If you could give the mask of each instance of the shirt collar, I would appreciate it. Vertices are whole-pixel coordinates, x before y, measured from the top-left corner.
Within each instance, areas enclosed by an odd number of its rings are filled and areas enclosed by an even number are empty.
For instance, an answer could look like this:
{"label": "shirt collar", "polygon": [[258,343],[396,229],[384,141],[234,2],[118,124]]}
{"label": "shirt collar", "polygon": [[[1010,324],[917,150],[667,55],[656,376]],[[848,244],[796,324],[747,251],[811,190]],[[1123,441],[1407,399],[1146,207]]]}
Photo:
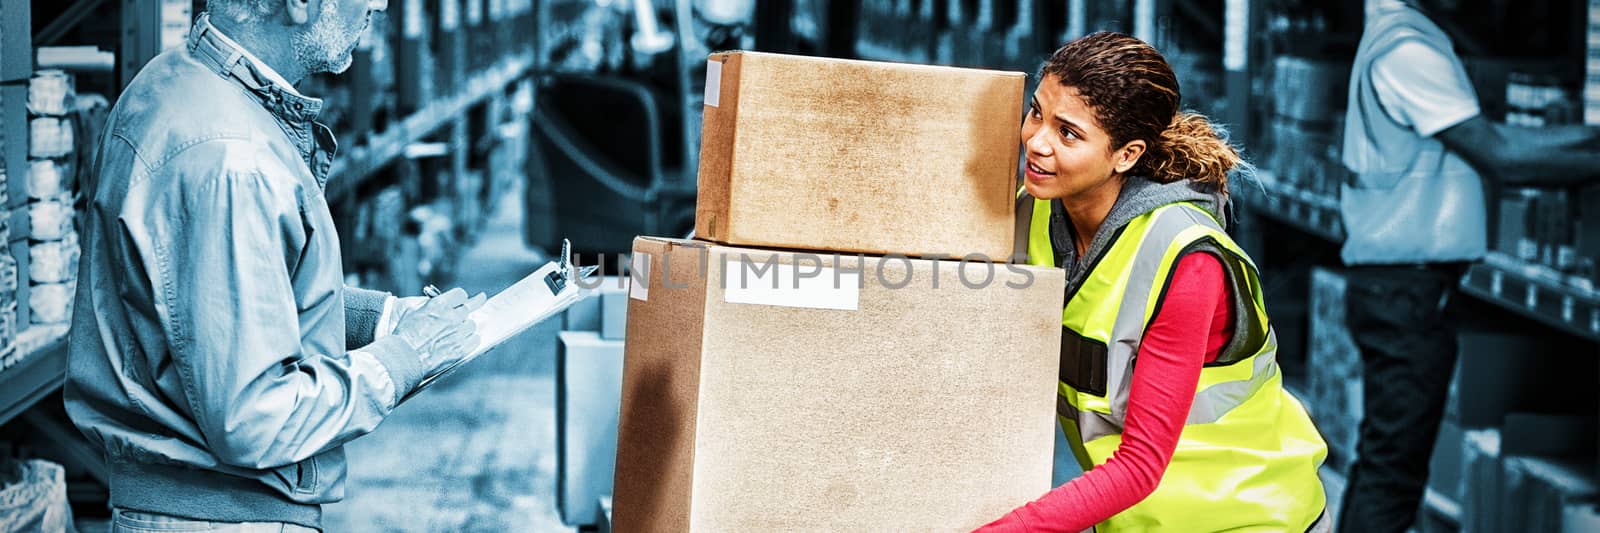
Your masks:
{"label": "shirt collar", "polygon": [[239,85],[257,97],[267,109],[282,118],[297,123],[314,121],[323,107],[323,100],[302,95],[269,67],[257,59],[241,46],[222,34],[214,25],[210,24],[208,15],[203,14],[196,19],[190,34],[187,46],[192,58],[223,77]]}
{"label": "shirt collar", "polygon": [[245,59],[251,63],[259,73],[275,84],[280,85],[291,95],[302,96],[290,82],[274,69],[245,47],[236,42],[223,31],[213,25],[210,31],[223,43],[239,50]]}

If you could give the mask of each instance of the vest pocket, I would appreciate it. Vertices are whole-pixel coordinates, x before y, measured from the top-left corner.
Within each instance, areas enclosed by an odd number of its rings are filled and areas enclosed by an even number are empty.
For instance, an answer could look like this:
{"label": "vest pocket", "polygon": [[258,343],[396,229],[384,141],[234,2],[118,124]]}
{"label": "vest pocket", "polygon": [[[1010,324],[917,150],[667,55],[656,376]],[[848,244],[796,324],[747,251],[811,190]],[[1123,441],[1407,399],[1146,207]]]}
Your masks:
{"label": "vest pocket", "polygon": [[1064,325],[1061,343],[1060,381],[1071,386],[1079,392],[1104,397],[1107,393],[1107,370],[1108,348],[1106,344],[1082,336]]}

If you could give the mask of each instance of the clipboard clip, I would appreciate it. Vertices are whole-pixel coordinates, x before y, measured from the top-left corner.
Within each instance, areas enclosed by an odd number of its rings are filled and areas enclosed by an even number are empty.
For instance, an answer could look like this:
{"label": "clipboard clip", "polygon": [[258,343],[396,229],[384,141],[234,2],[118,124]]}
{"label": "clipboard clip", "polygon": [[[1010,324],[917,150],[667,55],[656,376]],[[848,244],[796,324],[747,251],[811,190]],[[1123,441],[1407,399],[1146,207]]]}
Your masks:
{"label": "clipboard clip", "polygon": [[575,267],[571,261],[571,249],[570,240],[564,239],[556,270],[546,276],[545,281],[552,294],[560,294],[570,282],[576,279],[585,279],[592,275],[598,270],[598,266],[589,266]]}

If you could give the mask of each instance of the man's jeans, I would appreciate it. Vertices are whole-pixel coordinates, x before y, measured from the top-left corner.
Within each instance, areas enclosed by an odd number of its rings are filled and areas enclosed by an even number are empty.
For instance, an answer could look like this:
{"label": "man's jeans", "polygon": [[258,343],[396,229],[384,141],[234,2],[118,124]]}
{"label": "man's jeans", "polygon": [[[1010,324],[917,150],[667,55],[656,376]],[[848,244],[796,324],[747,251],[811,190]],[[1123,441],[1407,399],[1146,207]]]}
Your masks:
{"label": "man's jeans", "polygon": [[1355,267],[1349,270],[1346,299],[1347,325],[1360,351],[1363,365],[1364,407],[1357,458],[1351,470],[1338,523],[1341,532],[1404,532],[1413,522],[1425,489],[1432,449],[1435,442],[1457,356],[1456,322],[1448,311],[1457,298],[1457,285],[1463,272],[1463,265],[1451,265]]}
{"label": "man's jeans", "polygon": [[198,532],[237,533],[318,533],[317,530],[293,524],[260,522],[242,523],[213,522],[119,509],[114,509],[111,529],[111,533],[149,533]]}

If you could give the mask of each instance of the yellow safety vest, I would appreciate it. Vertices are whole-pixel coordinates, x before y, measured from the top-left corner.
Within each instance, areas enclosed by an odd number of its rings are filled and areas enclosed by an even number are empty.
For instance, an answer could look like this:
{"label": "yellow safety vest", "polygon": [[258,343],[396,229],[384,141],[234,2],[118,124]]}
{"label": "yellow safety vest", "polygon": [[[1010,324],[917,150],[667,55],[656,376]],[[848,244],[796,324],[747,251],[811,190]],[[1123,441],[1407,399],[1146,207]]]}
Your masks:
{"label": "yellow safety vest", "polygon": [[[1301,404],[1284,389],[1276,358],[1277,340],[1266,316],[1256,267],[1209,213],[1190,203],[1171,203],[1130,221],[1064,305],[1061,377],[1058,402],[1058,417],[1079,462],[1087,470],[1108,460],[1121,443],[1134,364],[1143,334],[1159,306],[1179,257],[1198,248],[1220,254],[1237,309],[1246,308],[1232,340],[1216,361],[1202,368],[1194,402],[1170,464],[1153,495],[1098,525],[1098,531],[1306,531],[1323,513],[1327,501],[1317,472],[1326,455],[1326,445]],[[1028,227],[1027,247],[1030,265],[1056,266],[1050,236],[1051,202],[1020,197]]]}

